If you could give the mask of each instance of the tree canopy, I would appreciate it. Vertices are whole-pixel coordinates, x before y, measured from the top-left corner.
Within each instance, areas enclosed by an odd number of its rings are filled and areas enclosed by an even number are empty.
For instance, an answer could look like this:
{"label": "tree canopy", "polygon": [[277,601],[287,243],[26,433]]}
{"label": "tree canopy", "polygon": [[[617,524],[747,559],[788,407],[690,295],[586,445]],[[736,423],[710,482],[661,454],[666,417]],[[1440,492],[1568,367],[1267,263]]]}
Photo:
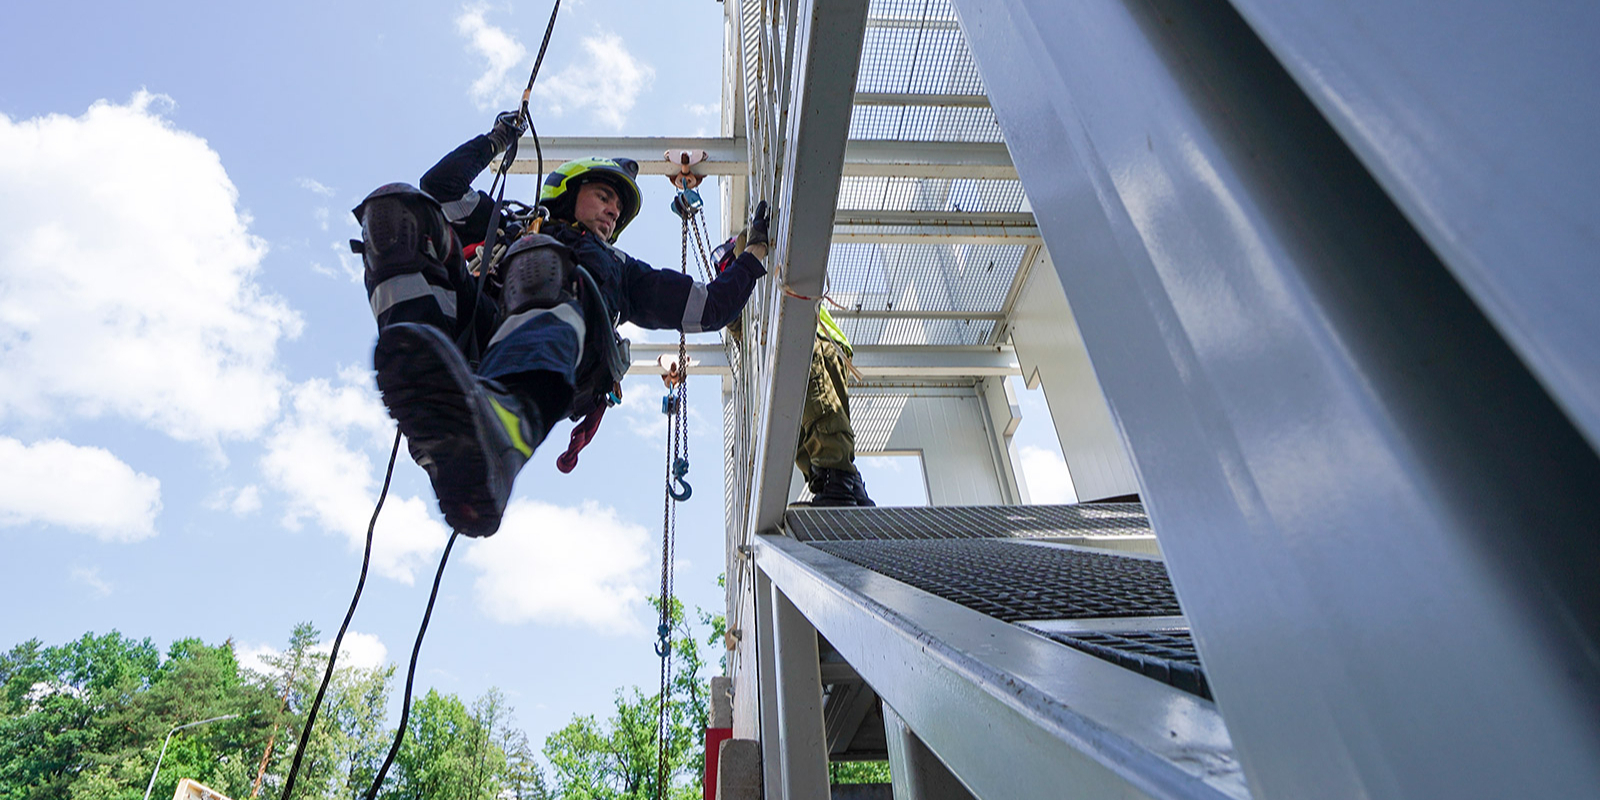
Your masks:
{"label": "tree canopy", "polygon": [[[282,653],[266,657],[264,671],[240,667],[231,642],[211,646],[196,638],[175,641],[164,653],[148,639],[135,640],[113,630],[50,647],[31,639],[0,655],[0,800],[141,800],[159,757],[162,761],[150,797],[171,797],[180,778],[191,778],[233,798],[279,797],[310,705],[327,664],[327,655],[316,650],[318,631],[307,622],[295,627]],[[407,734],[378,796],[383,800],[639,800],[655,797],[657,696],[654,690],[617,689],[612,716],[604,720],[579,714],[535,751],[524,732],[511,725],[513,711],[498,688],[470,701],[428,688],[413,707]],[[376,669],[337,667],[302,761],[295,799],[359,800],[368,789],[395,735],[385,718],[396,669],[391,665]],[[698,798],[707,701],[700,644],[675,603],[674,676],[666,703],[669,723],[669,798]],[[174,728],[214,717],[226,718],[174,732]],[[721,619],[701,614],[701,622],[716,628]]]}

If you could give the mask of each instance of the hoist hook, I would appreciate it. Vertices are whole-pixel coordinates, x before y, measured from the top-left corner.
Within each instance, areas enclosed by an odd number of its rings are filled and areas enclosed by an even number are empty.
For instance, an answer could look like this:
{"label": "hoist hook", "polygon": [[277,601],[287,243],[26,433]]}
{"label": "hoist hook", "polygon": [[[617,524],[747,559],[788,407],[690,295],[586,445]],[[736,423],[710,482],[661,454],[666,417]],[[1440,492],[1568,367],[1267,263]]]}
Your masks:
{"label": "hoist hook", "polygon": [[670,648],[669,636],[670,638],[670,629],[668,625],[664,623],[658,626],[658,642],[654,648],[657,655],[662,658],[666,658]]}
{"label": "hoist hook", "polygon": [[[689,471],[689,460],[684,457],[679,457],[674,460],[672,468],[672,476],[668,483],[667,492],[676,501],[686,501],[692,496],[692,486],[683,478]],[[674,483],[681,487],[681,491],[674,488]]]}

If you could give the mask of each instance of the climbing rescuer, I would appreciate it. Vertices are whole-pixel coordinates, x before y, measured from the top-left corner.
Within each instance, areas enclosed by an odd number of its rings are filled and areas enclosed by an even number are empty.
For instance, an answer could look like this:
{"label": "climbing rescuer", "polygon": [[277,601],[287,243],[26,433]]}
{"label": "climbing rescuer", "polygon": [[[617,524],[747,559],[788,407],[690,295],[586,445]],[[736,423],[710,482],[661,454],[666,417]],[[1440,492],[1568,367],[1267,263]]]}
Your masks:
{"label": "climbing rescuer", "polygon": [[470,184],[522,131],[517,113],[499,114],[492,130],[457,147],[422,176],[420,189],[399,182],[377,188],[352,211],[363,227],[361,242],[369,300],[379,328],[373,363],[383,402],[405,436],[413,459],[427,471],[448,525],[470,536],[488,536],[498,530],[514,477],[562,416],[594,422],[614,402],[627,366],[626,343],[615,333],[618,324],[695,332],[717,330],[739,315],[764,267],[769,216],[762,202],[745,233],[750,246],[708,285],[675,271],[657,270],[614,247],[615,241],[642,208],[635,161],[591,157],[559,165],[544,181],[538,202],[551,215],[539,233],[525,232],[513,221],[497,241],[511,241],[480,295],[466,261],[488,236],[494,200]]}

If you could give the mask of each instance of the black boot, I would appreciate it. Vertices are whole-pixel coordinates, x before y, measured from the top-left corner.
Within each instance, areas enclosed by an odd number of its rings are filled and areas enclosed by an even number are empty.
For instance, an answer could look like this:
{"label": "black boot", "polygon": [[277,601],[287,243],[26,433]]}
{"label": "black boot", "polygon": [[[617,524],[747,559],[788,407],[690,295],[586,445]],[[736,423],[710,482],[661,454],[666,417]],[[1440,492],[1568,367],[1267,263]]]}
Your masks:
{"label": "black boot", "polygon": [[447,523],[468,536],[488,536],[497,531],[516,476],[546,432],[536,406],[513,395],[498,383],[474,376],[461,353],[443,332],[427,324],[399,323],[381,329],[375,350],[374,361],[383,402],[405,436],[413,459],[427,471]]}
{"label": "black boot", "polygon": [[866,494],[863,482],[858,472],[826,468],[814,468],[808,485],[814,494],[811,505],[815,507],[871,506],[875,505]]}

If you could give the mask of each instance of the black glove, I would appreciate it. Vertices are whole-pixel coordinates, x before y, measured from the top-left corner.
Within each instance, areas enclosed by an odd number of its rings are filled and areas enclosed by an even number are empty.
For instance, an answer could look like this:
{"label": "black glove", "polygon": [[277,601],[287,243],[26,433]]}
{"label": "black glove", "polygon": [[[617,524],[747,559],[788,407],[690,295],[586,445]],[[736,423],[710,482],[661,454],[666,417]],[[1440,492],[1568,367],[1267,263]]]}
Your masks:
{"label": "black glove", "polygon": [[497,115],[492,129],[487,135],[493,144],[497,153],[505,151],[525,132],[527,127],[525,122],[518,111],[505,111]]}
{"label": "black glove", "polygon": [[754,211],[750,222],[746,230],[745,247],[756,245],[769,245],[770,210],[767,201],[761,200]]}

